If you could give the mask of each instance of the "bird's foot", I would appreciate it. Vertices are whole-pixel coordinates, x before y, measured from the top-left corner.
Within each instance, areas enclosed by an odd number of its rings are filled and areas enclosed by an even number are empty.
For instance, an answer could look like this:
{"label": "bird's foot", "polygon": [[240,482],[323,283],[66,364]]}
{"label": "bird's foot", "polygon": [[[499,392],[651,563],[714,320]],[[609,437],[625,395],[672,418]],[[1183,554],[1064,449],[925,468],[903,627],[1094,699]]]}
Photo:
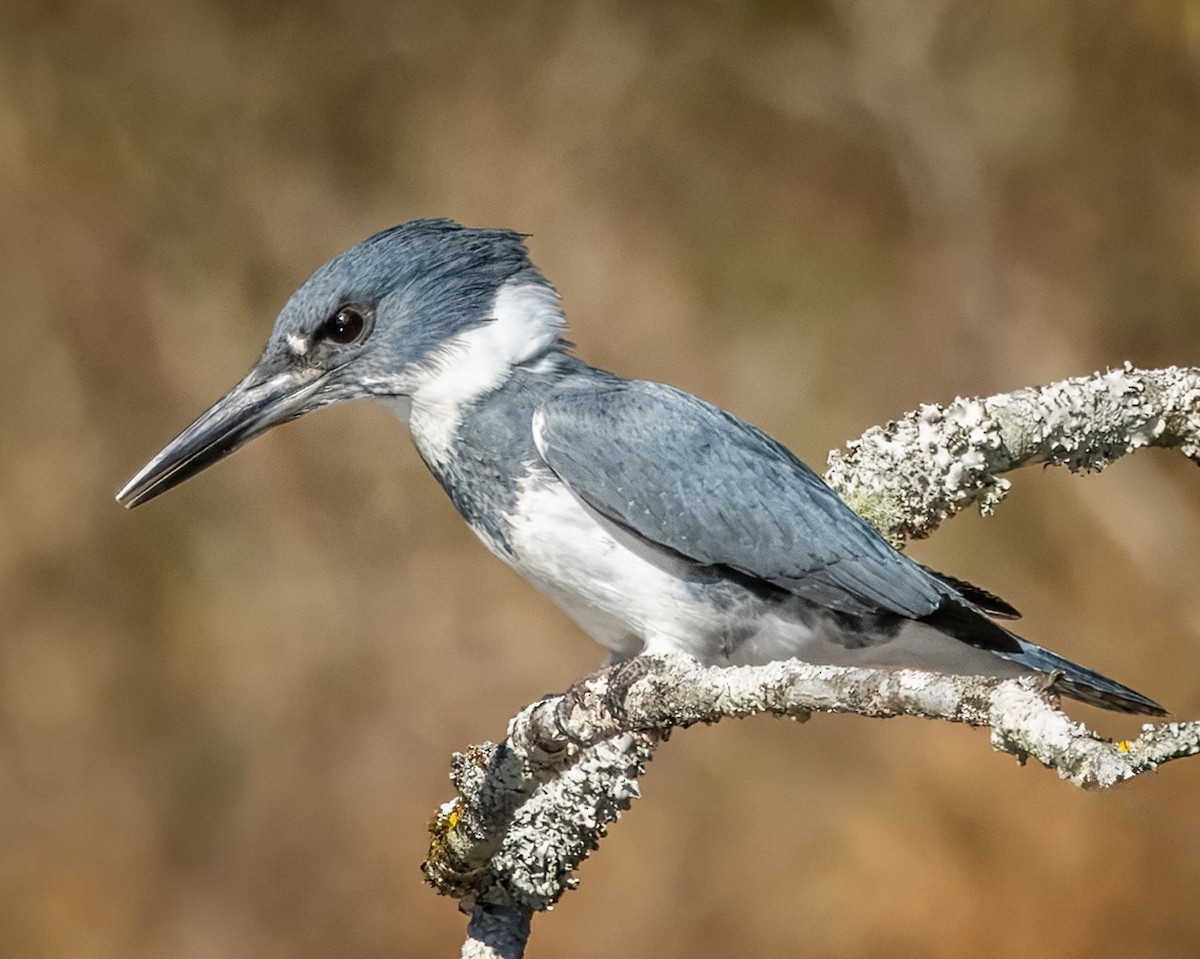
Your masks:
{"label": "bird's foot", "polygon": [[637,656],[613,664],[607,670],[607,686],[602,697],[602,703],[605,709],[619,721],[623,722],[629,717],[625,703],[632,686],[651,671],[651,662],[643,656]]}

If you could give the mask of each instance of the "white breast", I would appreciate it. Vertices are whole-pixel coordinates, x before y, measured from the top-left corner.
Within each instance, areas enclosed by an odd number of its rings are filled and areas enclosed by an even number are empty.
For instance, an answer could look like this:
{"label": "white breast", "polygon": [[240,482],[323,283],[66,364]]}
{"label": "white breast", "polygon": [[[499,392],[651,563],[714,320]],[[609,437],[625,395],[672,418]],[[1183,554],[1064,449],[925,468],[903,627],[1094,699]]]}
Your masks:
{"label": "white breast", "polygon": [[703,659],[711,655],[711,637],[722,629],[726,615],[698,599],[672,567],[681,563],[669,553],[640,542],[597,516],[550,473],[532,473],[519,493],[515,511],[505,517],[510,524],[509,539],[514,553],[510,563],[602,645],[624,656],[644,652],[683,651]]}

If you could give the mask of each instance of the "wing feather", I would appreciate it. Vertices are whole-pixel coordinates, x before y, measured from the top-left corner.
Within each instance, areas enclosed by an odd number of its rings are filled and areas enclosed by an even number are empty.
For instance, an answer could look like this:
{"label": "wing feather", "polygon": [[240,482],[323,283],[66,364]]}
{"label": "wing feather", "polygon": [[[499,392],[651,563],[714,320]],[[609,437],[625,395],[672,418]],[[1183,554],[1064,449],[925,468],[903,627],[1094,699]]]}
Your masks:
{"label": "wing feather", "polygon": [[953,589],[892,548],[797,457],[768,435],[717,407],[666,385],[617,379],[566,383],[540,406],[535,426],[538,449],[547,466],[591,508],[647,539],[705,565],[723,565],[830,608],[857,615],[887,612],[915,618],[932,613],[946,597],[958,598]]}

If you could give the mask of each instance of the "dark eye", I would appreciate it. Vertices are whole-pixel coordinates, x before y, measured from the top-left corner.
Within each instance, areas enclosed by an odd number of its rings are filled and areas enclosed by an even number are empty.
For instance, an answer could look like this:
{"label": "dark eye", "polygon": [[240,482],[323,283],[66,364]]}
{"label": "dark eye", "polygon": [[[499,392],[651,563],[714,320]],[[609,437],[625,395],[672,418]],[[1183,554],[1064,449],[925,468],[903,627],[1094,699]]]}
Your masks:
{"label": "dark eye", "polygon": [[361,336],[366,326],[366,321],[361,311],[351,306],[345,306],[329,317],[322,325],[319,332],[322,337],[339,344],[348,344],[353,342]]}

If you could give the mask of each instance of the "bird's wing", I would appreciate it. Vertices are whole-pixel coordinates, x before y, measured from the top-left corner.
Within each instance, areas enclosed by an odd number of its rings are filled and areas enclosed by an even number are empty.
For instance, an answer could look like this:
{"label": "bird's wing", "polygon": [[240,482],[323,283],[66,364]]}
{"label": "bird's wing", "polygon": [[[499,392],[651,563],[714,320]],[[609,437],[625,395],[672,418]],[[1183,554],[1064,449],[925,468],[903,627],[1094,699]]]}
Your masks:
{"label": "bird's wing", "polygon": [[945,598],[962,599],[911,560],[895,551],[811,470],[773,438],[719,408],[665,385],[615,379],[601,382],[568,382],[541,406],[535,418],[535,441],[545,464],[589,507],[642,537],[704,565],[722,565],[839,611],[858,615],[888,612],[915,618],[934,612]]}

